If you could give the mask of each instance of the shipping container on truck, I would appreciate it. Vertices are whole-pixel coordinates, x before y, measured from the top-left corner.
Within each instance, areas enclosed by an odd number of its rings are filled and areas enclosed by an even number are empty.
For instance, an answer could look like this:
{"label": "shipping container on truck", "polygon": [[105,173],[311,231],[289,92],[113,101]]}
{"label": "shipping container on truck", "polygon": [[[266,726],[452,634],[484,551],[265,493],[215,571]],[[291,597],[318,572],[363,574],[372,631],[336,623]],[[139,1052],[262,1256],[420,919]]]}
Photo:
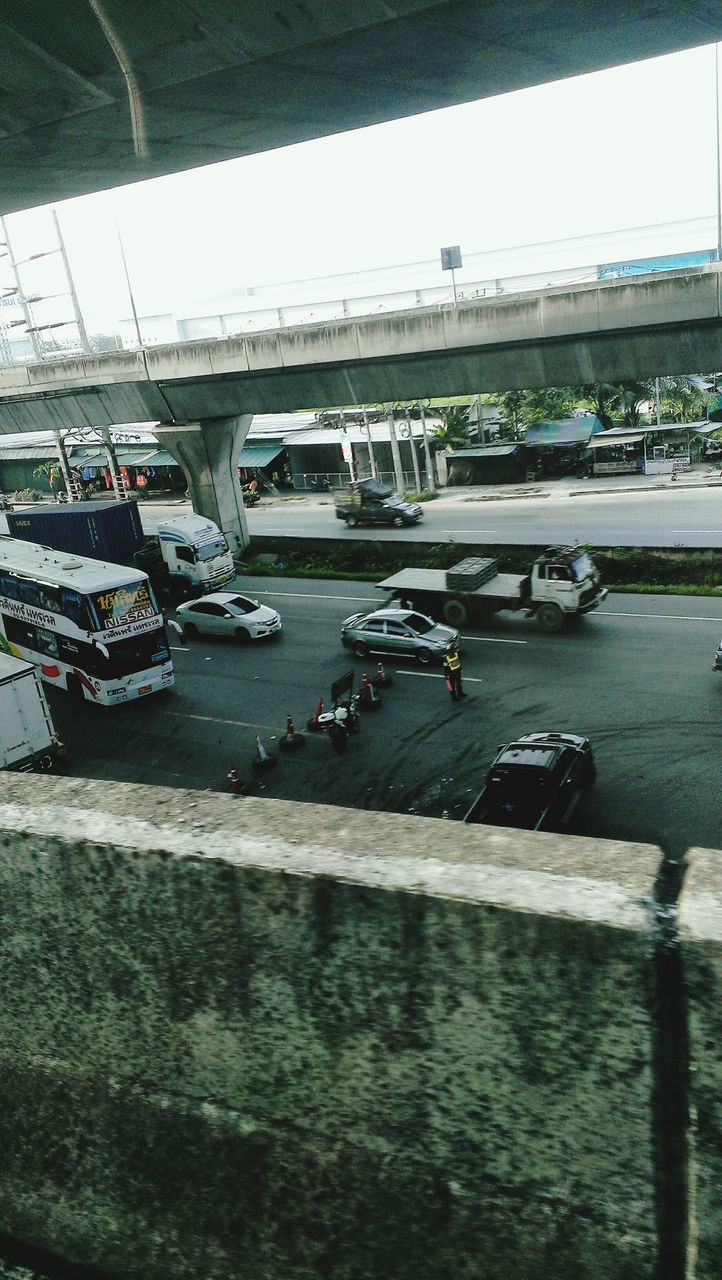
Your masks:
{"label": "shipping container on truck", "polygon": [[9,533],[12,537],[50,547],[60,551],[113,563],[132,564],[135,553],[143,546],[145,538],[136,501],[89,501],[56,506],[31,508],[6,514]]}

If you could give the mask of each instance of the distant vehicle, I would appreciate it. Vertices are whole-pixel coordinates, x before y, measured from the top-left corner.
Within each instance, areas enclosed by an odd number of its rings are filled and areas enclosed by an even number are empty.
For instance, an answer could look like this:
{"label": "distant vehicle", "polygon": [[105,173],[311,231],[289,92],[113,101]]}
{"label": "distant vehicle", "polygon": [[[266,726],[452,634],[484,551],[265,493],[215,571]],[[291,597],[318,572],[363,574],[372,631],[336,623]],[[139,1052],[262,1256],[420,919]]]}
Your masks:
{"label": "distant vehicle", "polygon": [[596,772],[590,740],[576,734],[553,732],[539,732],[522,736],[512,743],[500,746],[487,775],[485,786],[465,816],[464,822],[537,830],[554,830],[567,826],[581,797],[596,781]]}
{"label": "distant vehicle", "polygon": [[343,492],[335,497],[335,513],[337,518],[345,521],[349,529],[363,523],[400,527],[417,523],[423,516],[421,505],[409,503],[394,493],[391,487],[373,479],[366,479],[349,484]]}
{"label": "distant vehicle", "polygon": [[139,570],[55,550],[2,535],[0,539],[0,648],[37,665],[43,680],[80,698],[102,705],[112,705],[168,689],[174,684],[173,666],[162,615],[147,575]]}
{"label": "distant vehicle", "polygon": [[59,767],[66,754],[55,730],[45,696],[38,668],[0,649],[0,769],[29,772],[51,772]]}
{"label": "distant vehicle", "polygon": [[357,613],[344,620],[341,629],[342,644],[353,651],[355,655],[362,658],[371,653],[385,653],[414,657],[422,664],[428,664],[436,658],[441,658],[449,643],[459,645],[459,635],[456,630],[435,622],[430,618],[418,612],[402,609],[386,609],[367,613]]}
{"label": "distant vehicle", "polygon": [[176,611],[185,635],[191,637],[202,634],[231,636],[239,642],[244,643],[278,635],[282,630],[282,620],[278,612],[248,597],[232,592],[216,592],[180,605]]}
{"label": "distant vehicle", "polygon": [[526,575],[499,573],[494,559],[470,557],[447,570],[406,568],[375,585],[417,610],[439,613],[451,626],[460,627],[468,623],[484,625],[493,614],[501,610],[524,611],[535,618],[542,631],[558,632],[567,621],[596,609],[607,595],[607,589],[600,586],[599,573],[590,556],[580,547],[553,546],[546,549],[531,565]]}

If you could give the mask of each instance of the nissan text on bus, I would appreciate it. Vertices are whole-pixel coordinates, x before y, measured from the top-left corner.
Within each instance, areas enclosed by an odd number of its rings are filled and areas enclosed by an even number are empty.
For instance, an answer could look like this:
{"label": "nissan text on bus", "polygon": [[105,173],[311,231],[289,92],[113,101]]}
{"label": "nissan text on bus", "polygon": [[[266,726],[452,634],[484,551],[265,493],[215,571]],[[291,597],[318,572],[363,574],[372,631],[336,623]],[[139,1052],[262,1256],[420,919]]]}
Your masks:
{"label": "nissan text on bus", "polygon": [[175,680],[163,616],[155,599],[148,576],[141,571],[73,555],[3,536],[0,540],[0,649],[38,665],[44,681],[98,705],[112,705],[171,688]]}

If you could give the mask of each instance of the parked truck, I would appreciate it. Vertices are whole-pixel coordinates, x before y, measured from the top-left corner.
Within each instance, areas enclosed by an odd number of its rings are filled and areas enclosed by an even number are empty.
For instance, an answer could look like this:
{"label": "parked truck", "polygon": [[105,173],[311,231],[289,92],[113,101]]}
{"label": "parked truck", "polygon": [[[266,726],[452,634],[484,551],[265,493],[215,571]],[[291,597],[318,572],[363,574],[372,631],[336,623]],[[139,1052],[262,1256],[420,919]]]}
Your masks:
{"label": "parked truck", "polygon": [[558,632],[566,622],[596,609],[608,593],[600,584],[599,573],[590,556],[581,547],[548,547],[531,565],[525,575],[499,573],[496,559],[471,557],[446,570],[407,568],[376,584],[378,588],[387,592],[390,599],[399,599],[402,605],[436,617],[440,615],[450,625],[458,628],[468,623],[484,625],[492,614],[502,610],[525,611],[528,616],[534,616],[539,626],[546,632]]}
{"label": "parked truck", "polygon": [[145,537],[136,502],[95,501],[26,509],[21,512],[8,513],[6,518],[11,536],[73,554],[138,568],[147,572],[156,590],[179,597],[204,594],[217,590],[235,576],[235,566],[225,538],[214,522],[193,513],[173,517],[158,523],[158,537]]}
{"label": "parked truck", "polygon": [[40,672],[36,666],[0,650],[0,769],[19,771],[50,772],[58,768],[65,755],[64,748],[57,735],[43,690]]}
{"label": "parked truck", "polygon": [[464,822],[539,830],[558,830],[567,827],[580,798],[593,786],[596,779],[596,769],[590,740],[577,734],[553,732],[539,732],[522,736],[514,742],[501,746],[488,772],[484,787],[465,815]]}
{"label": "parked truck", "polygon": [[335,496],[335,513],[337,518],[345,521],[349,529],[363,523],[400,527],[416,523],[423,518],[423,511],[419,504],[407,502],[394,492],[392,488],[375,479],[364,479],[349,484],[343,492]]}

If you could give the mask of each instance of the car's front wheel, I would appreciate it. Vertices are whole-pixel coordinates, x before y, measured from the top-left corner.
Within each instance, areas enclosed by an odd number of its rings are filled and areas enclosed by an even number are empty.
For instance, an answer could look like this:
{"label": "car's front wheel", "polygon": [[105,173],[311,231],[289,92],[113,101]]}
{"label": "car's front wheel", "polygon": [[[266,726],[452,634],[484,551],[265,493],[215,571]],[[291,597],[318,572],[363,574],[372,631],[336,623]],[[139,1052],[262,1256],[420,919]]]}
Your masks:
{"label": "car's front wheel", "polygon": [[369,651],[368,645],[365,643],[360,641],[356,641],[353,646],[353,651],[356,656],[360,658],[364,658],[368,655]]}
{"label": "car's front wheel", "polygon": [[355,528],[358,524],[358,518],[353,515],[346,517],[346,523],[348,528]]}
{"label": "car's front wheel", "polygon": [[251,636],[247,629],[239,626],[236,630],[236,639],[241,644],[246,644],[250,642]]}
{"label": "car's front wheel", "polygon": [[185,636],[191,639],[197,638],[198,634],[197,627],[193,623],[187,622],[182,629]]}
{"label": "car's front wheel", "polygon": [[428,665],[433,659],[433,653],[427,648],[422,648],[417,651],[417,660],[424,665]]}

